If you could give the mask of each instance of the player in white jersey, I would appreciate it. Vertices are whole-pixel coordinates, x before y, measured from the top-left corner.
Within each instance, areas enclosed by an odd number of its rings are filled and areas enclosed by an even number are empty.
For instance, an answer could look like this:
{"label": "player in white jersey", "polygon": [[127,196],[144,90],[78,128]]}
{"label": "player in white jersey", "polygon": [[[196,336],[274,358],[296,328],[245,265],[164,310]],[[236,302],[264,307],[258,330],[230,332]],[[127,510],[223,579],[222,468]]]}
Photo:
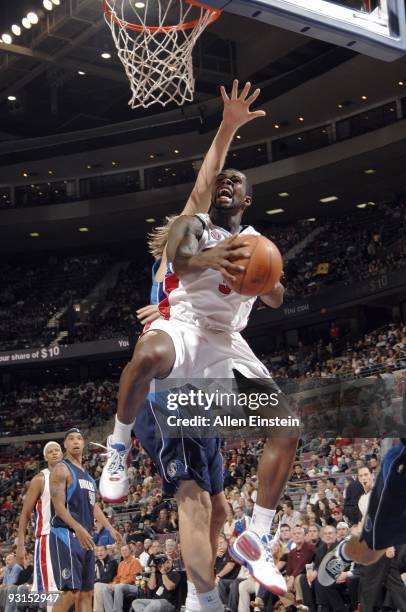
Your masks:
{"label": "player in white jersey", "polygon": [[[249,378],[266,378],[271,388],[278,394],[285,416],[287,406],[282,394],[274,384],[267,371],[238,333],[245,325],[254,300],[237,294],[229,289],[227,282],[239,268],[233,261],[240,258],[248,258],[244,247],[234,242],[233,235],[256,233],[254,229],[241,227],[241,218],[244,211],[251,203],[251,196],[245,176],[236,170],[225,170],[217,176],[213,186],[210,216],[181,217],[172,225],[168,241],[167,255],[179,280],[179,286],[169,294],[169,319],[154,321],[138,342],[132,359],[123,372],[120,382],[118,410],[114,436],[124,450],[110,456],[103,473],[108,472],[110,462],[120,467],[109,484],[109,495],[114,498],[114,489],[120,490],[126,478],[125,462],[129,447],[129,437],[133,421],[149,391],[152,379],[168,377],[187,378],[191,373],[225,377],[236,371]],[[242,540],[236,557],[250,568],[255,578],[277,592],[284,592],[286,586],[283,579],[274,568],[271,553],[267,553],[260,538],[269,534],[276,507],[290,473],[296,450],[297,437],[278,437],[267,443],[258,468],[259,490],[249,536]],[[211,505],[208,490],[191,480],[181,480],[176,495],[178,505],[182,553],[188,575],[192,578],[197,590],[196,610],[221,610],[222,606],[214,586],[210,540]],[[279,284],[267,295],[260,298],[270,307],[279,307],[283,300],[283,287]],[[232,99],[236,97],[238,91],[233,86]]]}
{"label": "player in white jersey", "polygon": [[51,510],[51,502],[49,486],[49,478],[50,472],[63,458],[62,448],[57,442],[51,441],[44,446],[43,454],[48,466],[42,470],[32,479],[25,497],[19,521],[17,550],[16,551],[16,559],[18,564],[23,566],[25,551],[24,544],[28,525],[34,511],[34,533],[35,537],[34,568],[34,573],[32,591],[39,592],[57,592],[57,588],[53,574],[49,548],[49,541]]}

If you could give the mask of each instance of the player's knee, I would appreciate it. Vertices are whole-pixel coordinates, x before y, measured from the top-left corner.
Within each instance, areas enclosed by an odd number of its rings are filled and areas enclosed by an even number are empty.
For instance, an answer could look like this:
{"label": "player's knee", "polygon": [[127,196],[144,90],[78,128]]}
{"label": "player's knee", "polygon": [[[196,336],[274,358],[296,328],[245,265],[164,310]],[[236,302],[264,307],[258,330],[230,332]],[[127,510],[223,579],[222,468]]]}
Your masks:
{"label": "player's knee", "polygon": [[209,494],[200,487],[195,481],[189,480],[187,481],[182,481],[176,495],[180,519],[193,521],[194,526],[196,523],[203,524],[208,528],[210,518],[212,510],[212,506]]}
{"label": "player's knee", "polygon": [[149,350],[147,349],[143,349],[138,352],[127,365],[126,368],[127,372],[134,381],[142,379],[152,380],[157,374],[160,371],[162,363],[165,357],[163,350],[159,347],[154,347]]}

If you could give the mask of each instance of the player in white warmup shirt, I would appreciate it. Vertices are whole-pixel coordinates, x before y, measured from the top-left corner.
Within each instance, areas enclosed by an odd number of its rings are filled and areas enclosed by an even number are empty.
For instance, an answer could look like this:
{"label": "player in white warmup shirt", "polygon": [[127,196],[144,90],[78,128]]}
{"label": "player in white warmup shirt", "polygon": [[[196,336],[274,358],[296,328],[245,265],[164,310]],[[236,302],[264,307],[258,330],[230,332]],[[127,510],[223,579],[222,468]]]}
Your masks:
{"label": "player in white warmup shirt", "polygon": [[[166,320],[157,319],[139,339],[132,359],[123,372],[120,382],[117,416],[111,451],[101,479],[102,495],[114,500],[122,496],[127,483],[126,466],[132,424],[150,389],[151,380],[170,376],[176,378],[198,377],[198,372],[206,376],[233,376],[233,369],[246,378],[268,380],[268,389],[278,394],[282,414],[287,416],[287,402],[264,366],[256,357],[239,333],[245,326],[255,299],[242,296],[230,290],[226,283],[238,268],[234,263],[235,259],[247,257],[244,247],[233,242],[233,235],[258,234],[253,228],[240,226],[242,215],[252,200],[246,177],[237,170],[225,170],[218,174],[213,186],[210,214],[179,218],[172,226],[167,244],[167,256],[179,281],[169,296],[169,310]],[[285,581],[273,565],[272,554],[261,538],[269,535],[276,507],[290,473],[296,450],[297,436],[269,439],[258,467],[259,490],[250,529],[239,537],[232,552],[234,557],[249,568],[255,578],[271,590],[282,593],[286,590]],[[175,497],[178,504],[182,553],[188,574],[197,588],[196,606],[189,610],[223,610],[215,588],[209,530],[211,511],[209,488],[199,484],[190,477],[180,481]],[[279,282],[269,294],[260,298],[268,305],[277,309],[283,301],[283,288]],[[110,466],[114,464],[114,477],[109,478]],[[238,94],[233,87],[232,98]]]}
{"label": "player in white warmup shirt", "polygon": [[16,555],[17,563],[22,566],[25,554],[24,543],[28,524],[34,511],[34,533],[35,537],[34,568],[34,573],[32,591],[37,592],[56,592],[58,589],[55,582],[53,574],[49,548],[49,541],[51,510],[51,502],[49,486],[49,479],[50,471],[64,458],[61,447],[58,442],[50,441],[44,447],[43,454],[48,466],[42,470],[32,479],[25,497],[19,521],[18,540]]}

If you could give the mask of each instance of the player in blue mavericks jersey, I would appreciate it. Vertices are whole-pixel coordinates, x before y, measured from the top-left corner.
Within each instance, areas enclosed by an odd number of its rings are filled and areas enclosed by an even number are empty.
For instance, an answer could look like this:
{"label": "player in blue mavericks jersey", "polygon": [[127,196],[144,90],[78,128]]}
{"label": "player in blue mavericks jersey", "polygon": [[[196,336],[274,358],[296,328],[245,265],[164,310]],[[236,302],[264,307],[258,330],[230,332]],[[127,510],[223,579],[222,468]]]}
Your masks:
{"label": "player in blue mavericks jersey", "polygon": [[[334,583],[338,575],[348,567],[352,561],[365,565],[371,565],[377,562],[385,553],[388,547],[406,545],[406,438],[401,438],[399,443],[388,451],[383,458],[381,468],[370,496],[367,512],[363,523],[360,537],[352,536],[347,538],[325,556],[319,568],[318,580],[324,586],[328,586]],[[406,415],[406,385],[403,391],[403,415]]]}
{"label": "player in blue mavericks jersey", "polygon": [[[82,458],[85,441],[82,434],[78,428],[72,428],[65,434],[64,445],[66,452],[65,459],[56,465],[50,476],[51,514],[51,528],[49,541],[54,577],[58,590],[75,594],[75,608],[81,612],[91,612],[95,571],[94,544],[91,534],[95,518],[108,529],[116,541],[121,541],[121,536],[114,529],[96,502],[97,487],[95,481],[82,467]],[[66,597],[53,609],[58,612],[66,612],[71,605],[71,597]]]}

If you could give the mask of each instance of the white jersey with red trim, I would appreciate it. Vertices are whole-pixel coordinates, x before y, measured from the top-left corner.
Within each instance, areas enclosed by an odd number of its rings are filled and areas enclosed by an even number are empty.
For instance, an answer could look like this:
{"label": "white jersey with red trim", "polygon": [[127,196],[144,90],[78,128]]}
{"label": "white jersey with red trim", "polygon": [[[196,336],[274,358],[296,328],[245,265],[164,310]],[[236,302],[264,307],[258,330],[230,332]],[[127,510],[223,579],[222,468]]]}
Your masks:
{"label": "white jersey with red trim", "polygon": [[51,502],[49,482],[50,470],[47,467],[40,472],[44,475],[44,484],[43,491],[35,506],[34,515],[34,533],[36,538],[50,533]]}
{"label": "white jersey with red trim", "polygon": [[[256,300],[256,297],[243,296],[230,289],[227,285],[219,271],[209,268],[201,272],[184,275],[178,282],[178,286],[170,291],[168,299],[170,307],[170,318],[191,322],[201,327],[213,330],[224,331],[240,331],[246,327],[249,315]],[[213,224],[208,214],[201,213],[197,214],[204,226],[203,234],[199,241],[198,253],[215,246],[221,241],[232,236],[230,232]],[[246,226],[240,230],[240,235],[260,235],[252,226]]]}

